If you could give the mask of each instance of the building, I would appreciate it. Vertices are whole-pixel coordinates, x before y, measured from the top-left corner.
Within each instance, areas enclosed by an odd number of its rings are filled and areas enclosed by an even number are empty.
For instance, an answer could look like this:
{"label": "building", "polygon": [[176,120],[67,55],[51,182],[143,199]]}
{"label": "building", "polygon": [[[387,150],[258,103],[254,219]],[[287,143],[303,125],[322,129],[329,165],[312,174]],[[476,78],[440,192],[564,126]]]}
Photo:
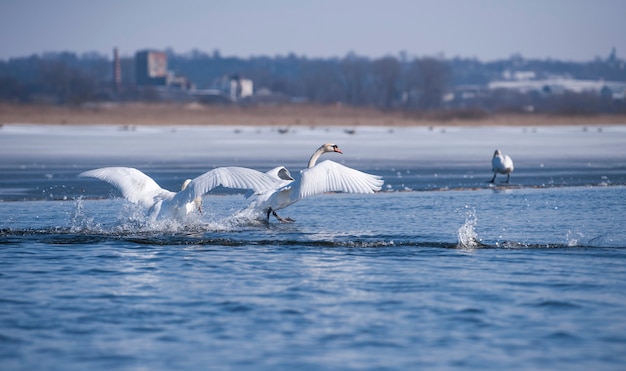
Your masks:
{"label": "building", "polygon": [[224,76],[217,81],[215,85],[217,89],[230,98],[230,100],[234,102],[244,98],[252,96],[254,92],[253,80],[243,78],[238,75],[232,75],[230,76]]}
{"label": "building", "polygon": [[499,89],[515,91],[521,93],[539,92],[545,94],[558,95],[566,92],[579,93],[586,93],[598,95],[608,96],[614,99],[623,99],[626,88],[626,83],[615,81],[593,80],[584,80],[558,77],[545,79],[531,80],[497,81],[490,82],[488,85],[488,90],[497,90]]}
{"label": "building", "polygon": [[167,55],[162,52],[145,50],[137,52],[135,56],[135,68],[136,84],[140,86],[166,86],[167,84],[168,73],[167,68]]}

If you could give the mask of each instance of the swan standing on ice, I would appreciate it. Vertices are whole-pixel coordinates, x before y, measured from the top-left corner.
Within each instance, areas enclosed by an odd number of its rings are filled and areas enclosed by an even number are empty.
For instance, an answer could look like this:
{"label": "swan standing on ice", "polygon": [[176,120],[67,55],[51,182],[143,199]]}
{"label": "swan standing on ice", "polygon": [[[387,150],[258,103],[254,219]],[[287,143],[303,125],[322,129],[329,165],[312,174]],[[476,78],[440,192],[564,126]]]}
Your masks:
{"label": "swan standing on ice", "polygon": [[274,177],[278,186],[261,193],[248,207],[237,215],[243,215],[256,214],[255,217],[269,222],[270,215],[274,215],[278,220],[284,223],[295,222],[290,218],[281,218],[276,212],[306,197],[327,192],[368,193],[380,191],[384,182],[381,177],[361,172],[329,160],[324,161],[316,165],[317,161],[322,154],[332,152],[343,154],[336,144],[324,144],[313,153],[306,168],[301,171],[299,179],[294,180],[286,168],[280,166],[267,172]]}
{"label": "swan standing on ice", "polygon": [[494,184],[497,173],[506,174],[507,176],[505,183],[509,183],[510,173],[513,172],[514,168],[513,162],[511,158],[507,155],[503,155],[500,150],[496,149],[493,156],[492,161],[492,170],[494,173],[493,178],[489,182]]}
{"label": "swan standing on ice", "polygon": [[78,176],[95,178],[106,182],[117,188],[127,200],[134,204],[138,204],[149,210],[149,215],[154,219],[160,216],[168,216],[180,218],[196,211],[201,211],[202,196],[218,186],[237,189],[247,189],[257,192],[276,186],[276,180],[269,175],[252,169],[237,167],[223,167],[214,169],[203,174],[192,180],[188,179],[183,183],[181,191],[175,192],[163,189],[151,178],[142,172],[134,168],[122,167],[106,167],[83,172]]}

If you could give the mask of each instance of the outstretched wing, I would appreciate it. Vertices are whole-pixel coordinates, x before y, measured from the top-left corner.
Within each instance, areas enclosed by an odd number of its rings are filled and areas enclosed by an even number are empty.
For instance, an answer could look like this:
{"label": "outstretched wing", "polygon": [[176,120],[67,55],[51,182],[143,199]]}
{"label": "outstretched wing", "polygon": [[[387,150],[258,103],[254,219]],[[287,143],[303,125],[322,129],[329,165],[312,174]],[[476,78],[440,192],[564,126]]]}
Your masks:
{"label": "outstretched wing", "polygon": [[192,180],[185,189],[178,193],[175,197],[176,201],[180,201],[189,202],[199,197],[220,186],[233,189],[251,190],[255,192],[262,192],[271,189],[277,188],[277,180],[271,176],[253,169],[238,167],[220,167],[207,172]]}
{"label": "outstretched wing", "polygon": [[271,188],[254,190],[250,190],[243,196],[247,199],[254,195],[263,193],[272,192],[279,188],[284,186],[294,181],[294,179],[291,175],[288,169],[284,166],[278,166],[264,173],[273,178],[274,182]]}
{"label": "outstretched wing", "polygon": [[117,188],[127,200],[133,203],[139,204],[146,208],[152,207],[158,199],[172,198],[173,192],[162,189],[154,180],[142,172],[134,168],[122,167],[107,167],[86,171],[78,175],[81,177],[89,177],[98,179],[106,182]]}
{"label": "outstretched wing", "polygon": [[280,166],[272,169],[265,173],[280,181],[293,181],[294,179],[291,175],[288,169],[284,166]]}
{"label": "outstretched wing", "polygon": [[305,169],[301,173],[300,185],[298,193],[299,198],[308,197],[317,194],[328,192],[367,193],[373,193],[381,190],[384,181],[378,176],[362,172],[345,166],[327,159],[312,168]]}

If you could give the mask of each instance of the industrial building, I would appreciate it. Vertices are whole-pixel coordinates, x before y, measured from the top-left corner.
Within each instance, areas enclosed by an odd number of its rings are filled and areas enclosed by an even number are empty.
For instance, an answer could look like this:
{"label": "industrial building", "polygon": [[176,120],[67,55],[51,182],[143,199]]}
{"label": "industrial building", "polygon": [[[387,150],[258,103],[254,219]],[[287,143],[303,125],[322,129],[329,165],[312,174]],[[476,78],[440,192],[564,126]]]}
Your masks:
{"label": "industrial building", "polygon": [[135,70],[136,84],[140,86],[163,86],[167,85],[167,55],[163,52],[144,50],[136,53],[135,58]]}

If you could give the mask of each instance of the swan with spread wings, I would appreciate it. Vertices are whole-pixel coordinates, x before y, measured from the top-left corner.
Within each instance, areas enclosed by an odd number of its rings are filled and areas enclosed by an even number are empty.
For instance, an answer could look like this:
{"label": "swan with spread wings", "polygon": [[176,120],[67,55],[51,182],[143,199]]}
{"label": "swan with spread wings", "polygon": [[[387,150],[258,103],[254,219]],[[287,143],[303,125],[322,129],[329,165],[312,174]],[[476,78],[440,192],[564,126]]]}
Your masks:
{"label": "swan with spread wings", "polygon": [[286,168],[281,166],[268,171],[267,174],[275,179],[277,186],[260,193],[250,204],[247,208],[238,213],[239,216],[252,214],[256,218],[268,222],[271,215],[275,216],[280,222],[287,223],[295,222],[293,219],[280,217],[276,212],[306,197],[328,192],[363,193],[367,194],[380,191],[384,182],[381,177],[359,171],[329,160],[316,164],[319,157],[325,153],[343,153],[336,144],[324,144],[315,151],[311,157],[306,168],[301,170],[299,179],[294,179]]}
{"label": "swan with spread wings", "polygon": [[83,172],[78,176],[95,178],[106,182],[118,189],[124,198],[132,203],[140,205],[146,209],[151,218],[164,217],[171,217],[180,218],[192,213],[201,211],[203,195],[220,186],[227,188],[250,190],[254,192],[263,191],[276,186],[275,178],[267,174],[251,169],[240,167],[220,167],[207,172],[193,179],[186,179],[179,192],[173,192],[162,188],[150,177],[139,170],[127,167],[106,167]]}

